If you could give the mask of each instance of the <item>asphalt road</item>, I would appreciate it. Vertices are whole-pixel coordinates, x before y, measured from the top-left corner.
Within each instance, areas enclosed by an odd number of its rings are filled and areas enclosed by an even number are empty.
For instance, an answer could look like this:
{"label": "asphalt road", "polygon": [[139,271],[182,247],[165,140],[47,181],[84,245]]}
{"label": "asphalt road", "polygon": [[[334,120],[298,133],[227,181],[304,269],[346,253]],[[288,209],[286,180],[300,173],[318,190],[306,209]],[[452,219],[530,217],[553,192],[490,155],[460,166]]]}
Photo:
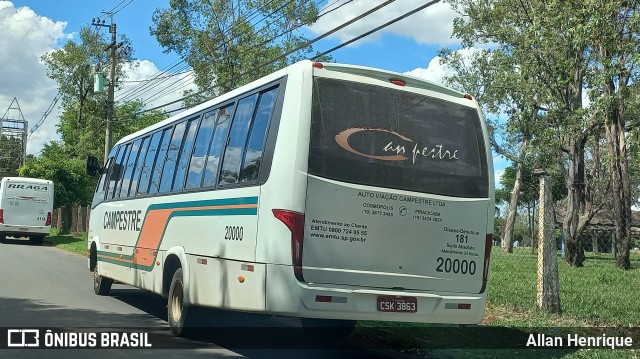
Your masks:
{"label": "asphalt road", "polygon": [[[124,285],[114,284],[110,296],[98,296],[93,293],[91,273],[87,269],[86,258],[54,247],[28,245],[26,241],[15,240],[0,244],[0,335],[6,336],[9,328],[34,328],[60,330],[64,332],[103,331],[147,332],[153,339],[153,343],[161,343],[171,349],[6,349],[7,338],[0,338],[0,357],[34,358],[38,357],[57,358],[101,358],[148,357],[160,358],[177,356],[227,358],[242,357],[259,359],[264,358],[407,358],[404,353],[387,349],[373,349],[354,340],[347,340],[335,348],[310,349],[281,347],[277,348],[228,345],[228,341],[215,336],[204,337],[197,340],[176,338],[169,333],[166,314],[166,301],[158,295]],[[250,343],[257,334],[270,332],[250,330],[256,326],[262,327],[293,328],[300,325],[296,319],[238,313],[206,312],[228,323],[242,323],[243,327],[250,328],[247,332],[239,331],[238,335],[247,335],[239,340]]]}

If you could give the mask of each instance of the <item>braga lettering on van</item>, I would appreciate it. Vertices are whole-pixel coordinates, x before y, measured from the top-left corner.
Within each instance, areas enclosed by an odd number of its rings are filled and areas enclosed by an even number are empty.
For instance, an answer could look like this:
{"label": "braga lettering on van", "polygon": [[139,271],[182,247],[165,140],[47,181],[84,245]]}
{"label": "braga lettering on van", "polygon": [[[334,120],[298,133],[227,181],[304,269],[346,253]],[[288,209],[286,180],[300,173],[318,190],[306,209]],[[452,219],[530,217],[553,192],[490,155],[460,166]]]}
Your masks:
{"label": "braga lettering on van", "polygon": [[21,189],[39,191],[44,192],[48,191],[48,187],[46,186],[32,185],[18,184],[10,183],[12,184],[8,184],[7,188],[10,189]]}

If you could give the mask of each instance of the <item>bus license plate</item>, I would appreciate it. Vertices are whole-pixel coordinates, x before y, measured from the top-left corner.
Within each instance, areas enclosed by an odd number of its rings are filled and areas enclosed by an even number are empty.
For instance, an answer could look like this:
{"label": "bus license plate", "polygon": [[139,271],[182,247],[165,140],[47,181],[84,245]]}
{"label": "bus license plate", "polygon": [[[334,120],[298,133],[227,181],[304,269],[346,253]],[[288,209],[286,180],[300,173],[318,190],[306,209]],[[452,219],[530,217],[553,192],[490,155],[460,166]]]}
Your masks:
{"label": "bus license plate", "polygon": [[387,312],[407,312],[412,313],[417,312],[417,297],[391,296],[378,296],[377,301],[377,305],[378,311]]}

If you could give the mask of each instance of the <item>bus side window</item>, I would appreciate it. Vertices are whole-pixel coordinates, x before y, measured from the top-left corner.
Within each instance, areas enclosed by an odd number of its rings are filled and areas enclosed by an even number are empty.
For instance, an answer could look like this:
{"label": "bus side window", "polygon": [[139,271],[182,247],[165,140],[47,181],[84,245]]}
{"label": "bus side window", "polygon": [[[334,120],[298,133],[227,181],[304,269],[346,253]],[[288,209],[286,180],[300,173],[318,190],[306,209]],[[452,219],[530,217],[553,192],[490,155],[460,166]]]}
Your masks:
{"label": "bus side window", "polygon": [[92,200],[92,208],[103,201],[104,201],[106,187],[108,175],[110,168],[115,156],[116,152],[114,147],[111,152],[109,157],[104,167],[104,171],[101,175]]}
{"label": "bus side window", "polygon": [[[139,152],[138,158],[132,175],[130,187],[127,189],[128,191],[126,195],[128,197],[132,197],[136,195],[136,192],[138,187],[139,179],[141,176],[143,166],[145,162],[145,157],[148,152],[149,142],[150,136],[147,136],[142,139],[142,143]],[[123,192],[122,195],[125,195]]]}
{"label": "bus side window", "polygon": [[114,164],[114,169],[110,177],[109,189],[106,195],[108,199],[112,198],[116,198],[118,188],[121,183],[125,168],[125,165],[129,155],[132,146],[131,142],[125,145],[124,150],[121,150],[115,163]]}
{"label": "bus side window", "polygon": [[215,110],[204,114],[202,121],[197,133],[192,154],[191,154],[186,181],[185,189],[193,189],[201,187],[206,157],[210,145],[213,132],[216,126],[216,119],[219,110]]}
{"label": "bus side window", "polygon": [[163,131],[157,131],[152,135],[149,146],[144,159],[144,163],[141,172],[139,182],[137,188],[133,188],[131,189],[137,196],[142,195],[146,195],[148,192],[150,180],[152,176],[152,171],[155,159],[157,154],[160,141],[162,137]]}
{"label": "bus side window", "polygon": [[151,170],[152,175],[149,187],[148,194],[154,194],[158,192],[160,185],[161,175],[166,158],[166,156],[169,145],[173,127],[164,129],[163,132],[162,139],[158,148],[158,151],[152,171]]}
{"label": "bus side window", "polygon": [[125,167],[124,174],[119,184],[115,194],[114,198],[126,198],[128,193],[131,181],[131,177],[138,155],[140,148],[141,143],[142,139],[138,139],[133,142]]}
{"label": "bus side window", "polygon": [[216,127],[205,163],[205,169],[203,187],[207,187],[214,186],[216,183],[219,162],[227,140],[227,136],[232,113],[233,113],[233,105],[232,105],[219,109],[216,121]]}
{"label": "bus side window", "polygon": [[183,142],[175,172],[174,180],[173,182],[172,191],[180,191],[183,189],[185,182],[185,177],[190,158],[193,150],[194,140],[195,134],[200,122],[201,116],[189,120],[188,125],[188,131]]}
{"label": "bus side window", "polygon": [[110,198],[110,194],[111,194],[115,185],[115,180],[117,177],[117,172],[119,167],[117,162],[121,161],[124,154],[124,146],[118,146],[116,155],[110,163],[107,174],[105,185],[105,200]]}
{"label": "bus side window", "polygon": [[257,180],[262,158],[266,136],[271,116],[278,94],[278,86],[261,94],[259,104],[252,123],[249,138],[245,152],[240,173],[240,182],[253,182]]}
{"label": "bus side window", "polygon": [[166,158],[162,172],[160,182],[159,193],[165,193],[170,191],[172,186],[175,171],[184,137],[186,130],[187,121],[182,121],[176,125],[166,154]]}
{"label": "bus side window", "polygon": [[220,174],[219,185],[231,184],[239,182],[239,173],[244,150],[246,143],[250,125],[256,105],[258,94],[254,94],[239,101],[236,112],[234,117],[229,135],[228,145],[225,150],[221,173]]}

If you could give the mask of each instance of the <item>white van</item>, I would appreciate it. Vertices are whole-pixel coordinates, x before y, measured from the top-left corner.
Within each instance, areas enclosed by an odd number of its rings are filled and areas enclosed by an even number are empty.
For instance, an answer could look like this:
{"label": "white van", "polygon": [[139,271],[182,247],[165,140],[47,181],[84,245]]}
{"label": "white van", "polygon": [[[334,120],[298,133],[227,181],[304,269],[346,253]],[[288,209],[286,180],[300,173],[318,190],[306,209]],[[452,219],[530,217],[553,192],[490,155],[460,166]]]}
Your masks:
{"label": "white van", "polygon": [[29,237],[32,244],[42,244],[45,236],[49,234],[51,227],[51,219],[53,208],[54,185],[52,181],[40,179],[17,177],[4,177],[0,182],[0,240],[5,240],[7,236],[18,237]]}

